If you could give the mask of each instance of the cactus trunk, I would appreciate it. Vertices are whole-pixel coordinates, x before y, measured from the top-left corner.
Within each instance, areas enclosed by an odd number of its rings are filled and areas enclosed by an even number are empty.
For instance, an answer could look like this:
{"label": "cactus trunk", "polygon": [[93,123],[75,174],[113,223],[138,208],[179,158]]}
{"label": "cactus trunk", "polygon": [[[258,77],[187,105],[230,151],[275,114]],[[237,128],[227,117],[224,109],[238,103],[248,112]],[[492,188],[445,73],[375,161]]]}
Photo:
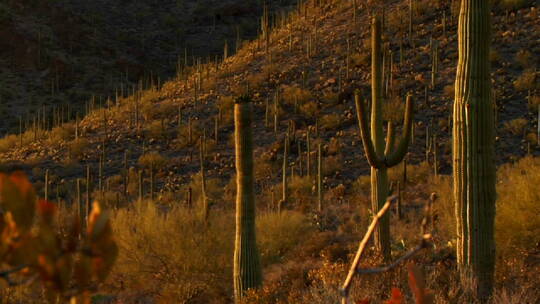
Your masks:
{"label": "cactus trunk", "polygon": [[453,110],[453,156],[454,192],[457,226],[457,258],[461,273],[472,277],[476,283],[474,290],[480,300],[486,300],[492,291],[495,256],[494,230],[495,200],[494,134],[493,107],[491,93],[489,54],[490,44],[490,16],[489,1],[479,0],[462,0],[458,28],[459,57],[455,87],[455,100]]}
{"label": "cactus trunk", "polygon": [[236,230],[234,260],[234,269],[233,273],[235,302],[239,304],[245,292],[249,289],[260,287],[262,280],[261,268],[259,260],[259,255],[256,243],[255,220],[255,208],[253,162],[252,105],[251,100],[247,97],[241,97],[236,100],[234,113],[235,121],[235,141],[236,163],[237,194],[236,201]]}
{"label": "cactus trunk", "polygon": [[[412,99],[410,95],[407,96],[405,115],[402,138],[396,146],[394,143],[395,136],[391,122],[388,123],[388,132],[386,142],[383,137],[382,104],[383,99],[382,94],[381,35],[381,23],[380,18],[376,16],[372,22],[372,81],[371,134],[369,134],[365,106],[357,92],[355,98],[361,137],[366,155],[368,161],[371,167],[371,195],[373,214],[377,214],[380,209],[385,204],[389,191],[387,169],[397,165],[404,159],[410,141],[412,125],[413,107]],[[391,256],[390,247],[389,215],[387,214],[380,219],[380,223],[375,230],[375,243],[378,250],[382,255],[385,260],[389,260]]]}

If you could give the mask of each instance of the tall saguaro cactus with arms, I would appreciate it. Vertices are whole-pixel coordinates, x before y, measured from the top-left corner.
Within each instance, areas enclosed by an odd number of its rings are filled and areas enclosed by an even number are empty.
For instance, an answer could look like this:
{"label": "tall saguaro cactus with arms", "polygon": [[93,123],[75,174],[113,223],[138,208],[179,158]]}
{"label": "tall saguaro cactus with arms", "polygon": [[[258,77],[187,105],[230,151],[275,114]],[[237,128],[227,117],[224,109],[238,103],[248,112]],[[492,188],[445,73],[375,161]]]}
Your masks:
{"label": "tall saguaro cactus with arms", "polygon": [[251,98],[244,96],[236,99],[234,109],[235,131],[236,173],[237,185],[236,210],[236,232],[234,258],[234,269],[233,273],[235,302],[239,303],[243,295],[248,289],[260,287],[262,280],[261,269],[259,259],[259,255],[256,243],[255,228],[255,208],[254,185],[253,162],[252,105]]}
{"label": "tall saguaro cactus with arms", "polygon": [[[388,122],[388,131],[386,141],[386,145],[383,136],[382,99],[381,30],[381,22],[379,17],[375,16],[372,20],[372,80],[371,135],[370,137],[369,132],[365,106],[361,100],[358,91],[355,95],[355,99],[361,136],[366,156],[371,168],[371,197],[373,213],[376,214],[379,210],[386,202],[389,191],[387,168],[395,166],[401,162],[405,156],[410,142],[413,112],[413,104],[411,95],[407,95],[403,134],[399,143],[395,147],[395,133],[391,122]],[[380,223],[375,232],[375,243],[377,248],[386,260],[390,259],[390,230],[389,215],[386,215],[381,218]]]}
{"label": "tall saguaro cactus with arms", "polygon": [[455,100],[453,108],[453,162],[454,194],[457,226],[457,254],[458,264],[462,274],[470,275],[476,283],[474,290],[479,298],[485,300],[489,297],[492,289],[495,258],[494,225],[496,192],[495,191],[494,134],[493,106],[491,98],[490,65],[489,59],[490,39],[490,16],[489,1],[481,0],[462,0],[459,18],[458,31],[459,54],[455,87]]}

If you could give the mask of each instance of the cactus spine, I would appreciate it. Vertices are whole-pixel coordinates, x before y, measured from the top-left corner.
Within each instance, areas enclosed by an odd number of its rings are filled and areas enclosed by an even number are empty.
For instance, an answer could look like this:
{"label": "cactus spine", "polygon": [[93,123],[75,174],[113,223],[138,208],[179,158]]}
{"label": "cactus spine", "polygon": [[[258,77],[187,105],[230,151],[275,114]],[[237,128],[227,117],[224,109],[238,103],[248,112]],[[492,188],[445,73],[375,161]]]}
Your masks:
{"label": "cactus spine", "polygon": [[[381,23],[380,18],[376,16],[372,20],[372,95],[371,118],[371,138],[368,132],[366,112],[364,103],[360,101],[360,95],[356,93],[355,99],[360,130],[362,140],[367,159],[371,167],[371,197],[373,213],[376,214],[385,203],[389,193],[387,169],[397,165],[402,161],[406,154],[410,140],[413,111],[412,95],[407,96],[406,106],[402,138],[396,148],[394,144],[395,135],[393,127],[390,121],[388,124],[388,132],[385,147],[385,141],[383,137],[382,104],[382,84],[381,77],[382,73],[381,58],[381,35],[380,31]],[[387,214],[381,218],[380,224],[375,232],[375,239],[376,247],[386,260],[390,258],[390,246],[389,215]]]}
{"label": "cactus spine", "polygon": [[490,14],[489,1],[477,0],[462,0],[458,26],[458,47],[459,53],[455,89],[455,100],[453,108],[453,158],[454,194],[458,235],[457,252],[458,266],[462,274],[470,275],[476,282],[475,293],[482,300],[487,300],[492,290],[495,259],[494,224],[496,192],[495,188],[493,104],[491,98],[490,64],[489,60],[490,38]]}
{"label": "cactus spine", "polygon": [[246,290],[256,288],[260,286],[262,282],[261,266],[259,260],[259,255],[256,243],[255,226],[255,208],[254,185],[253,162],[252,105],[251,101],[249,97],[241,97],[236,100],[234,109],[235,127],[236,178],[237,184],[236,211],[236,230],[234,260],[234,269],[233,273],[235,302],[239,304]]}

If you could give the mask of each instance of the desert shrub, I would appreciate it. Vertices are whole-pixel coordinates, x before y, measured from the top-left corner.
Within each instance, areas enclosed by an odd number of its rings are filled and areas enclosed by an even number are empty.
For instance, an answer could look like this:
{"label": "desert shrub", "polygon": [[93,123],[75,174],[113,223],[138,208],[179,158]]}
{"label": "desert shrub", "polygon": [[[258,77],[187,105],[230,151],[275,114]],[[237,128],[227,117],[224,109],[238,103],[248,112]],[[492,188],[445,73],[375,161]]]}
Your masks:
{"label": "desert shrub", "polygon": [[540,96],[530,96],[530,98],[528,100],[528,107],[531,112],[537,112],[539,108],[540,104]]}
{"label": "desert shrub", "polygon": [[528,123],[528,121],[524,118],[518,118],[511,120],[504,123],[504,126],[505,130],[511,133],[516,136],[522,136],[526,127]]}
{"label": "desert shrub", "polygon": [[296,99],[296,101],[298,106],[300,106],[311,100],[313,97],[310,91],[308,90],[293,86],[285,86],[283,90],[283,97],[286,103],[290,105],[294,105]]}
{"label": "desert shrub", "polygon": [[262,73],[255,73],[257,74],[252,74],[247,77],[247,82],[249,83],[250,89],[258,89],[268,80],[267,75],[265,75]]}
{"label": "desert shrub", "polygon": [[128,295],[136,299],[145,295],[169,303],[181,303],[189,300],[209,303],[212,299],[226,301],[229,296],[229,283],[232,270],[232,258],[234,233],[233,214],[221,214],[217,216],[210,216],[210,224],[205,228],[197,213],[181,208],[173,208],[165,213],[154,203],[145,201],[134,204],[133,208],[119,210],[113,214],[113,230],[117,235],[120,249],[119,260],[111,275],[110,285],[116,286],[119,282],[134,294]]}
{"label": "desert shrub", "polygon": [[[234,206],[234,197],[232,201],[225,201],[223,193],[224,193],[224,188],[220,179],[216,178],[210,178],[206,175],[206,182],[205,186],[206,194],[206,198],[209,205],[212,208],[213,205],[218,205],[219,207]],[[196,173],[191,176],[190,182],[182,188],[181,193],[186,193],[190,187],[192,190],[192,202],[194,208],[200,208],[202,205],[202,182],[200,173]]]}
{"label": "desert shrub", "polygon": [[167,164],[168,160],[167,158],[154,151],[151,151],[140,156],[138,160],[139,165],[145,168],[153,168],[156,170],[160,170]]}
{"label": "desert shrub", "polygon": [[4,153],[15,147],[19,142],[19,137],[16,135],[8,135],[1,139],[0,140],[0,152]]}
{"label": "desert shrub", "polygon": [[234,118],[234,97],[232,96],[223,96],[218,100],[217,105],[219,110],[221,114],[221,121],[222,125],[227,125],[232,123]]}
{"label": "desert shrub", "polygon": [[56,127],[55,127],[49,132],[48,143],[53,144],[68,140],[72,137],[73,137],[75,133],[75,129],[74,124],[69,123]]}
{"label": "desert shrub", "polygon": [[403,115],[405,108],[405,103],[402,99],[402,98],[398,96],[393,98],[392,98],[383,103],[383,116],[384,120],[388,120],[393,122],[394,124],[395,125],[402,122],[403,120]]}
{"label": "desert shrub", "polygon": [[148,137],[154,139],[163,138],[165,135],[165,128],[162,124],[161,120],[154,120],[150,122],[145,124],[144,126]]}
{"label": "desert shrub", "polygon": [[516,54],[515,59],[523,68],[527,68],[531,67],[532,64],[534,64],[534,60],[535,60],[532,54],[529,50],[521,49]]}
{"label": "desert shrub", "polygon": [[310,238],[310,235],[314,232],[314,228],[304,214],[293,211],[284,211],[280,213],[266,213],[257,217],[257,239],[260,249],[261,258],[264,266],[279,262],[283,259],[287,252],[294,248],[299,244]]}
{"label": "desert shrub", "polygon": [[[151,202],[145,201],[136,203],[129,209],[121,209],[113,213],[111,217],[114,232],[120,248],[119,259],[110,276],[109,285],[113,290],[122,287],[130,293],[123,293],[122,297],[134,300],[139,300],[144,297],[168,303],[184,303],[188,301],[196,303],[226,303],[231,297],[231,279],[234,244],[234,212],[226,212],[210,215],[208,226],[203,223],[197,213],[184,208],[174,207],[165,212],[158,206]],[[277,262],[300,243],[310,239],[310,235],[313,230],[305,216],[299,213],[286,211],[280,214],[262,214],[257,217],[257,237],[263,265],[269,265]]]}
{"label": "desert shrub", "polygon": [[314,101],[309,101],[311,102],[307,102],[299,106],[299,111],[300,109],[301,114],[307,118],[311,118],[312,119],[316,117],[319,111],[319,109],[317,103]]}
{"label": "desert shrub", "polygon": [[354,66],[368,66],[370,63],[371,57],[369,53],[365,52],[360,52],[362,53],[356,53],[351,55],[351,61]]}
{"label": "desert shrub", "polygon": [[333,155],[324,157],[324,155],[323,154],[322,163],[322,173],[325,177],[326,176],[330,175],[342,170],[343,166],[343,160],[340,154],[336,155]]}
{"label": "desert shrub", "polygon": [[323,95],[322,100],[323,102],[329,105],[334,105],[338,104],[339,100],[339,93],[331,91],[325,91]]}
{"label": "desert shrub", "polygon": [[455,96],[454,90],[455,88],[455,86],[451,84],[452,85],[446,85],[443,90],[443,92],[444,96],[450,100],[453,100]]}
{"label": "desert shrub", "polygon": [[340,127],[343,120],[338,113],[332,113],[328,114],[321,117],[319,123],[322,129],[325,130],[335,130],[339,128]]}
{"label": "desert shrub", "polygon": [[76,160],[80,160],[82,159],[90,144],[88,140],[85,138],[79,138],[79,139],[71,141],[68,145],[70,152],[71,158]]}
{"label": "desert shrub", "polygon": [[496,223],[496,238],[499,252],[499,256],[503,256],[534,248],[540,241],[540,204],[540,191],[537,190],[540,183],[540,158],[526,157],[513,164],[505,164],[500,167],[498,171],[498,181],[497,189],[498,193]]}
{"label": "desert shrub", "polygon": [[[426,183],[428,179],[433,171],[431,167],[428,162],[424,162],[417,164],[407,164],[407,181],[412,184]],[[401,163],[396,166],[389,169],[388,172],[388,176],[390,181],[395,181],[402,180],[403,174],[403,163]]]}
{"label": "desert shrub", "polygon": [[491,48],[489,54],[489,59],[492,64],[499,64],[501,60],[501,57],[499,53],[496,48]]}
{"label": "desert shrub", "polygon": [[525,70],[513,83],[514,86],[517,90],[522,91],[533,90],[540,87],[539,81],[537,80],[537,76],[535,72],[530,70]]}
{"label": "desert shrub", "polygon": [[504,9],[510,10],[514,10],[518,9],[523,8],[531,4],[530,2],[532,2],[529,0],[493,0],[494,4]]}
{"label": "desert shrub", "polygon": [[295,204],[301,210],[312,210],[315,205],[315,193],[313,193],[314,182],[314,177],[300,176],[296,176],[290,179],[288,184],[289,188],[291,202]]}

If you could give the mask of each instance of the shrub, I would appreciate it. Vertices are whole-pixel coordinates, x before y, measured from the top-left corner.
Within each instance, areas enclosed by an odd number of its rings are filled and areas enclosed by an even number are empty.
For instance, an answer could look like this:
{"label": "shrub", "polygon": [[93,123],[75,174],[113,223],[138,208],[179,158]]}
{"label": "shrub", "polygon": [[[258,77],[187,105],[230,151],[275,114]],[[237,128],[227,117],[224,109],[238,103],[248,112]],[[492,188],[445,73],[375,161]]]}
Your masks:
{"label": "shrub", "polygon": [[267,213],[260,215],[257,219],[257,235],[263,266],[266,266],[275,263],[281,262],[286,253],[300,244],[311,237],[309,236],[314,232],[314,228],[310,223],[309,219],[303,214],[295,211],[284,211],[280,213]]}
{"label": "shrub", "polygon": [[513,82],[514,86],[517,90],[522,91],[533,90],[540,87],[539,83],[536,79],[536,74],[534,71],[526,70]]}
{"label": "shrub", "polygon": [[405,103],[400,96],[392,98],[383,103],[383,119],[392,121],[392,123],[396,126],[403,121],[403,115],[405,108]]}
{"label": "shrub", "polygon": [[290,105],[294,105],[296,98],[297,105],[300,106],[304,105],[306,102],[310,101],[313,97],[310,91],[308,90],[297,87],[291,86],[285,86],[283,90],[283,97],[286,103]]}
{"label": "shrub", "polygon": [[161,169],[167,164],[168,160],[167,158],[159,154],[158,152],[153,151],[144,154],[140,156],[138,161],[139,165],[145,168],[154,168],[155,170],[159,170]]}
{"label": "shrub", "polygon": [[504,126],[505,130],[511,133],[516,136],[522,136],[526,127],[528,123],[527,119],[521,118],[518,118],[511,120],[504,123]]}
{"label": "shrub", "polygon": [[540,158],[536,157],[526,157],[513,164],[505,164],[500,167],[498,171],[498,193],[496,223],[496,232],[497,248],[499,257],[516,254],[521,251],[515,249],[528,250],[534,248],[540,241],[540,204],[540,191],[537,190],[540,183]]}
{"label": "shrub", "polygon": [[535,60],[531,52],[527,50],[522,49],[517,52],[515,59],[523,68],[526,68],[531,67],[531,64],[534,64],[534,60]]}
{"label": "shrub", "polygon": [[81,160],[83,157],[90,144],[88,140],[84,138],[79,138],[79,139],[71,141],[68,145],[72,159],[77,160]]}
{"label": "shrub", "polygon": [[219,111],[220,109],[221,115],[221,123],[227,125],[232,123],[233,122],[234,106],[234,97],[232,96],[223,96],[218,100],[217,104]]}
{"label": "shrub", "polygon": [[342,121],[342,119],[339,114],[333,113],[325,115],[320,118],[320,125],[323,130],[334,130],[338,129],[341,125]]}

